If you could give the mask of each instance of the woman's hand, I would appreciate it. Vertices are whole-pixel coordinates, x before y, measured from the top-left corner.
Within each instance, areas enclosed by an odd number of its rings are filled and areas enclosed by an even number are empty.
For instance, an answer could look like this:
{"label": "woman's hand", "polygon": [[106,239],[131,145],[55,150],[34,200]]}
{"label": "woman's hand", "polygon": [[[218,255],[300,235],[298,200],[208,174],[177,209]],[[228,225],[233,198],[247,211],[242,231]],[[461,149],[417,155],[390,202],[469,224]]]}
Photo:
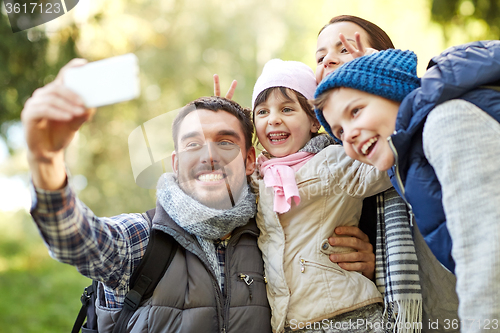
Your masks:
{"label": "woman's hand", "polygon": [[379,52],[378,50],[371,48],[365,48],[362,43],[361,40],[360,34],[356,31],[355,34],[356,47],[355,47],[350,43],[347,40],[345,36],[341,33],[339,33],[339,38],[348,52],[352,55],[354,59],[357,58],[367,55]]}
{"label": "woman's hand", "polygon": [[356,252],[331,254],[329,257],[331,261],[338,264],[342,268],[349,271],[358,271],[371,280],[374,278],[375,266],[375,255],[371,244],[367,235],[357,227],[347,226],[343,226],[335,228],[335,232],[337,235],[350,236],[352,237],[330,237],[329,240],[330,245],[335,246],[349,247],[357,251]]}
{"label": "woman's hand", "polygon": [[[221,96],[220,92],[220,88],[219,77],[216,73],[213,77],[214,81],[214,96]],[[237,85],[237,81],[235,80],[233,80],[227,93],[226,94],[225,98],[230,99],[232,99],[235,90]]]}

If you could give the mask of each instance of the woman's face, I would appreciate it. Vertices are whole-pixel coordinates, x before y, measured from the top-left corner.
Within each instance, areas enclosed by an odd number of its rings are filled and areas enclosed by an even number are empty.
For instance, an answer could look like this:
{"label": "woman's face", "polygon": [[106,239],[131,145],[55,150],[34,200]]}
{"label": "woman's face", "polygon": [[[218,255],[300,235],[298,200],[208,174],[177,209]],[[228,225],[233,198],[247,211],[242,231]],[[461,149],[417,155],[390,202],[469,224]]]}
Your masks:
{"label": "woman's face", "polygon": [[347,41],[357,48],[354,35],[357,31],[360,35],[363,46],[371,48],[372,47],[369,43],[369,37],[366,31],[354,23],[350,22],[337,22],[326,27],[320,34],[317,41],[316,61],[317,65],[316,72],[316,80],[319,85],[322,79],[335,70],[344,63],[354,60],[352,56],[346,49],[339,38],[339,33],[342,33],[346,37]]}

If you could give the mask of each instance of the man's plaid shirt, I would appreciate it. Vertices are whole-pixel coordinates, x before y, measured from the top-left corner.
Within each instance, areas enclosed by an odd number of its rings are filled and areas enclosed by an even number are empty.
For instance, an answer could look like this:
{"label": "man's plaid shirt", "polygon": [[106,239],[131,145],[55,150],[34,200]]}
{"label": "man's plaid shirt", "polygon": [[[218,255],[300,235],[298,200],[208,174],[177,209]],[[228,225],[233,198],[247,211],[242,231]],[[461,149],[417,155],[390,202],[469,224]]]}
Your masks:
{"label": "man's plaid shirt", "polygon": [[[82,202],[78,199],[69,185],[58,191],[48,191],[36,188],[31,184],[32,196],[31,214],[36,223],[52,257],[62,262],[75,266],[80,273],[90,278],[103,282],[106,301],[106,306],[112,308],[121,308],[126,294],[129,290],[128,286],[131,275],[139,264],[144,254],[149,241],[150,225],[146,214],[123,214],[112,217],[98,217]],[[224,276],[225,250],[226,240],[216,247],[222,274]]]}

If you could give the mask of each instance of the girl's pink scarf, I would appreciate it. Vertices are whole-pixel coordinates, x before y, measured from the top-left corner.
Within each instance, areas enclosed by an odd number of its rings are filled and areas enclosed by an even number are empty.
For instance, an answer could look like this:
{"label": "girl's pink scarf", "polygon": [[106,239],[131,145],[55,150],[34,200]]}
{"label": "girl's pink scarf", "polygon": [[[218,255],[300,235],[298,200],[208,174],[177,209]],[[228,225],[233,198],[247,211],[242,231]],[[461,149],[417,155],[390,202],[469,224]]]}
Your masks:
{"label": "girl's pink scarf", "polygon": [[314,156],[316,154],[305,152],[298,152],[284,157],[269,159],[261,154],[258,159],[258,162],[260,166],[260,172],[263,178],[266,187],[273,187],[274,191],[274,205],[273,210],[278,213],[282,214],[290,210],[292,198],[297,206],[300,202],[300,198],[298,188],[295,179],[295,172]]}

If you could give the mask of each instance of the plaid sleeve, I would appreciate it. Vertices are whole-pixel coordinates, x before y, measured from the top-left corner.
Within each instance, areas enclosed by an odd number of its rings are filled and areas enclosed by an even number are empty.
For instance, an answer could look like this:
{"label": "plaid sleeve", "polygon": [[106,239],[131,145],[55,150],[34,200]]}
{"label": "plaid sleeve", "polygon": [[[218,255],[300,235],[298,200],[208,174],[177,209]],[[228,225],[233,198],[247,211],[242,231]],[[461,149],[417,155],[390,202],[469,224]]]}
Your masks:
{"label": "plaid sleeve", "polygon": [[32,200],[31,214],[47,246],[52,257],[62,262],[75,266],[80,273],[92,279],[102,281],[105,286],[106,298],[109,307],[121,307],[125,295],[128,290],[128,285],[131,274],[139,264],[149,240],[150,229],[148,221],[140,214],[124,214],[112,217],[98,217],[84,204],[76,196],[71,187],[67,186],[60,190],[50,191],[35,188],[31,183]]}

